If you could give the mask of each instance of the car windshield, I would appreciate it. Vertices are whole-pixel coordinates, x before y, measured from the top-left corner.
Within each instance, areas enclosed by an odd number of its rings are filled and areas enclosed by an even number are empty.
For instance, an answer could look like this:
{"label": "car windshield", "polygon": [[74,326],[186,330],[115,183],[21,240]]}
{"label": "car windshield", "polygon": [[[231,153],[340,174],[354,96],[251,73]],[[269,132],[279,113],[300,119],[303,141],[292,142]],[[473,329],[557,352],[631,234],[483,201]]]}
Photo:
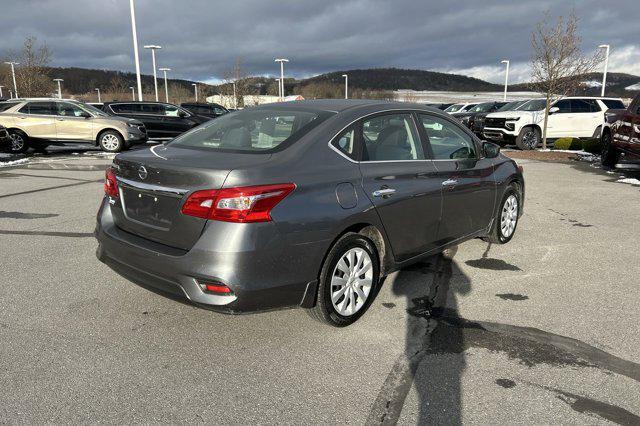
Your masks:
{"label": "car windshield", "polygon": [[544,109],[546,104],[546,100],[544,99],[535,99],[527,102],[518,108],[519,111],[539,111]]}
{"label": "car windshield", "polygon": [[513,101],[504,105],[497,110],[498,111],[508,111],[515,110],[520,106],[526,102],[527,101]]}
{"label": "car windshield", "polygon": [[465,105],[466,104],[454,104],[443,110],[446,112],[456,112],[461,110]]}
{"label": "car windshield", "polygon": [[219,151],[244,152],[267,152],[297,139],[328,117],[331,113],[315,111],[266,109],[262,110],[251,109],[224,115],[214,120],[208,122],[178,137],[168,144],[174,147]]}
{"label": "car windshield", "polygon": [[4,102],[0,103],[0,112],[5,111],[10,108],[11,108],[19,103],[20,102]]}
{"label": "car windshield", "polygon": [[82,109],[86,110],[94,115],[104,117],[108,117],[109,115],[103,111],[91,105],[83,103],[79,103]]}
{"label": "car windshield", "polygon": [[486,103],[482,103],[475,106],[469,109],[468,108],[468,112],[486,112],[491,110],[491,108],[496,104],[493,102],[488,102]]}

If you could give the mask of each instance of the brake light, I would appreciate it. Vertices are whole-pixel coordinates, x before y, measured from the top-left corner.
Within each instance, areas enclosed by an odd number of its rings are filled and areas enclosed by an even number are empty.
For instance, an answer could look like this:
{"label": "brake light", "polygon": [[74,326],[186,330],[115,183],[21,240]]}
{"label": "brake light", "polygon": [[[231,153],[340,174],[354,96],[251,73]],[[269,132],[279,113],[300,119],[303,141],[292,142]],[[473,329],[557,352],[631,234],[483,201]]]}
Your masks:
{"label": "brake light", "polygon": [[202,287],[204,291],[213,293],[224,294],[231,294],[232,292],[230,288],[223,284],[215,284],[205,283],[200,285]]}
{"label": "brake light", "polygon": [[106,169],[105,177],[104,190],[106,195],[113,198],[117,198],[119,197],[116,177],[113,169],[110,167]]}
{"label": "brake light", "polygon": [[270,211],[291,192],[296,188],[295,183],[253,186],[197,191],[190,195],[182,207],[182,214],[203,218],[222,221],[243,223],[252,222],[264,222],[271,221]]}

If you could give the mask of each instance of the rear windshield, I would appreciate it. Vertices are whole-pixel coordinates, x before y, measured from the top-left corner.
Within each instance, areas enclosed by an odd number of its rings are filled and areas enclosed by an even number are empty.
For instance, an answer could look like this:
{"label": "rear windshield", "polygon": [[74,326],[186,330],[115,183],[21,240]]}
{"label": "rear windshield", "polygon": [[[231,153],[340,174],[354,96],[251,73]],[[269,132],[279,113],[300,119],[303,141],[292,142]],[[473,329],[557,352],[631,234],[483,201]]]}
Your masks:
{"label": "rear windshield", "polygon": [[468,108],[468,112],[487,112],[491,110],[495,104],[496,103],[490,102],[486,103],[482,103],[475,106],[469,109]]}
{"label": "rear windshield", "polygon": [[227,114],[206,123],[182,135],[171,142],[170,146],[217,151],[244,152],[267,152],[281,149],[298,139],[332,114],[327,112],[295,110],[263,110],[247,109],[231,114]]}
{"label": "rear windshield", "polygon": [[465,105],[466,104],[454,104],[443,110],[446,112],[456,112],[461,110]]}

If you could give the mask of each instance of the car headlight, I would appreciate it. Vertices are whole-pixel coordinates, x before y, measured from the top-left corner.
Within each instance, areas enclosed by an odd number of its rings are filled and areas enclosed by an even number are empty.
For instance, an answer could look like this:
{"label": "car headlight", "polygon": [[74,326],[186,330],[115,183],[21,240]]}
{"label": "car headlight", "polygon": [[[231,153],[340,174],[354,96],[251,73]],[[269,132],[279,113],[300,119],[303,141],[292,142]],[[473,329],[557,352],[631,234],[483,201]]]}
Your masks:
{"label": "car headlight", "polygon": [[127,122],[127,126],[131,128],[136,128],[136,129],[141,125],[139,124],[129,122]]}

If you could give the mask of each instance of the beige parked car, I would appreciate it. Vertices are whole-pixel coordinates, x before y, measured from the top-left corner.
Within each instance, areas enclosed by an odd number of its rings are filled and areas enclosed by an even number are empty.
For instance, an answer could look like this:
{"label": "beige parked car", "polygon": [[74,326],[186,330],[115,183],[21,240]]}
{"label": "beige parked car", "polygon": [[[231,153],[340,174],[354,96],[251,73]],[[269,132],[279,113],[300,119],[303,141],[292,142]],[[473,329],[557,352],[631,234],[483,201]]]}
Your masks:
{"label": "beige parked car", "polygon": [[19,153],[27,151],[29,147],[39,150],[44,150],[48,145],[70,143],[91,143],[108,152],[118,152],[136,143],[143,143],[147,141],[147,134],[145,126],[139,121],[110,115],[92,106],[74,100],[54,99],[14,99],[3,104],[4,109],[0,113],[0,125],[6,127],[11,138],[10,152]]}

